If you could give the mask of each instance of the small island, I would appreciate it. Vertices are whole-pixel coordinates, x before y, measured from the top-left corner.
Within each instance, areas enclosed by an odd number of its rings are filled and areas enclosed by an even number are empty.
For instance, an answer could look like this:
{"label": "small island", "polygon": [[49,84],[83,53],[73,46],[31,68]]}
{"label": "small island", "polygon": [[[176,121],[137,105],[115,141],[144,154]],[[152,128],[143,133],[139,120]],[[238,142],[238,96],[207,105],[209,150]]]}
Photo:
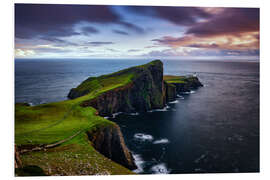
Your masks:
{"label": "small island", "polygon": [[132,155],[126,146],[119,126],[115,123],[105,118],[119,112],[128,113],[143,113],[151,110],[164,108],[168,102],[173,101],[177,98],[177,94],[183,92],[188,92],[199,87],[203,86],[197,76],[176,76],[163,74],[163,63],[159,59],[146,64],[129,68],[110,74],[97,77],[90,77],[81,83],[78,87],[71,89],[68,95],[69,100],[32,106],[26,103],[15,103],[15,171],[17,176],[54,175],[98,175],[121,174],[135,174],[131,171],[137,168]]}

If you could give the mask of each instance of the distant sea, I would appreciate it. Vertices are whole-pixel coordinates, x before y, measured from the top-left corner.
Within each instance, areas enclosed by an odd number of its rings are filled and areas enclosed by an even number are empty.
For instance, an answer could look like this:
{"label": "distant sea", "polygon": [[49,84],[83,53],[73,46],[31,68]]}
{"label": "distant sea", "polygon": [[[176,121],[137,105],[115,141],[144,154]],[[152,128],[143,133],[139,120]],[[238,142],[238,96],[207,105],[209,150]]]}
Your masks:
{"label": "distant sea", "polygon": [[[134,155],[138,168],[135,172],[142,173],[195,173],[218,172],[259,172],[259,166],[259,62],[240,60],[236,61],[178,60],[163,60],[165,74],[180,75],[188,75],[196,72],[204,86],[188,94],[180,94],[176,101],[168,103],[166,108],[141,114],[121,114],[109,120],[117,122],[121,127],[127,146]],[[70,89],[78,85],[89,76],[96,76],[113,72],[129,67],[146,63],[151,60],[95,59],[15,59],[15,102],[29,102],[33,105],[65,100]]]}

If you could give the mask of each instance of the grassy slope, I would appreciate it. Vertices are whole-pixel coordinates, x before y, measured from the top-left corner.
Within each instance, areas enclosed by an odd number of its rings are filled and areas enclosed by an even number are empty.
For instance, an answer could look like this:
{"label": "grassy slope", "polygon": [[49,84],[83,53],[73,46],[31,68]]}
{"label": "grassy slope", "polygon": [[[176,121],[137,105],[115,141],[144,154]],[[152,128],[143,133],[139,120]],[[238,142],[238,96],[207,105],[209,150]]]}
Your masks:
{"label": "grassy slope", "polygon": [[166,81],[168,83],[186,83],[186,82],[188,78],[189,77],[182,76],[178,76],[168,75],[164,75],[163,77],[164,81]]}
{"label": "grassy slope", "polygon": [[90,107],[84,108],[78,105],[79,101],[68,100],[57,103],[53,103],[31,107],[29,106],[21,106],[19,105],[15,107],[15,143],[18,145],[29,145],[52,144],[72,136],[78,132],[78,135],[66,142],[55,148],[53,148],[46,152],[43,151],[27,153],[22,156],[23,165],[38,165],[48,173],[67,175],[104,173],[117,174],[130,174],[131,172],[125,168],[111,161],[96,151],[94,149],[87,138],[86,131],[90,131],[99,126],[106,126],[113,125],[113,122],[107,120],[99,116],[95,115],[96,111],[95,109]]}
{"label": "grassy slope", "polygon": [[147,69],[150,65],[152,65],[160,63],[160,62],[161,61],[157,60],[144,65],[137,66],[126,69],[113,73],[107,75],[103,75],[98,77],[91,77],[86,80],[82,83],[76,88],[75,87],[76,91],[89,93],[90,92],[98,92],[98,94],[102,93],[105,91],[111,90],[125,85],[132,82],[132,80],[136,78],[139,73],[143,70]]}
{"label": "grassy slope", "polygon": [[111,74],[93,78],[89,78],[76,88],[81,91],[89,90],[89,93],[84,96],[72,100],[68,100],[54,103],[44,104],[36,106],[25,106],[21,104],[15,105],[15,143],[19,146],[52,144],[76,135],[75,137],[57,147],[47,150],[46,152],[42,151],[33,152],[22,155],[22,160],[25,165],[38,165],[48,173],[65,175],[92,174],[102,173],[105,174],[130,174],[132,172],[106,158],[95,150],[94,149],[87,138],[86,131],[90,131],[99,126],[106,126],[113,125],[113,122],[107,120],[101,117],[96,115],[96,110],[91,107],[81,107],[80,105],[83,101],[92,99],[107,91],[132,83],[133,78],[136,78],[136,73],[141,69],[147,68],[147,66],[155,63],[158,61],[154,61],[145,65],[127,69]]}

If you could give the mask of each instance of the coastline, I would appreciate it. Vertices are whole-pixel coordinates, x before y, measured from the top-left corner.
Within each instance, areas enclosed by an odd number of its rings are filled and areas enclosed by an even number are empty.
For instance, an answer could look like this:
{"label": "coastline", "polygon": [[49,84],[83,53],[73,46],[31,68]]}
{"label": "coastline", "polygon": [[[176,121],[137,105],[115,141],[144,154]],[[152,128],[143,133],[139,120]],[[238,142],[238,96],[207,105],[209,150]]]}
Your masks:
{"label": "coastline", "polygon": [[[88,98],[95,100],[101,97],[107,96],[106,93],[108,93],[112,97],[116,97],[110,93],[116,91],[121,97],[121,91],[125,92],[130,90],[132,86],[129,84],[137,81],[129,79],[135,76],[128,76],[128,79],[124,80],[125,84],[122,84],[122,78],[120,84],[116,84],[112,87],[110,86],[108,92],[108,88],[102,93],[94,94],[88,93],[84,96],[78,97],[73,100],[68,100],[61,102],[46,104],[35,106],[26,106],[23,104],[17,104],[15,108],[16,112],[16,119],[15,142],[18,147],[19,151],[23,149],[22,147],[26,147],[25,145],[31,146],[35,144],[44,144],[55,143],[55,137],[49,137],[52,139],[43,139],[38,138],[38,133],[42,136],[43,132],[41,131],[55,131],[55,126],[59,126],[60,129],[65,131],[68,129],[62,129],[67,125],[63,125],[65,121],[69,121],[78,127],[70,132],[80,132],[75,136],[68,140],[68,142],[64,141],[63,140],[63,144],[57,144],[56,149],[74,145],[73,139],[77,139],[74,143],[80,146],[81,146],[77,152],[82,152],[82,149],[85,149],[80,142],[76,142],[84,139],[83,142],[89,144],[89,139],[93,147],[102,154],[108,158],[113,160],[125,166],[130,169],[136,169],[135,166],[134,159],[124,143],[121,132],[119,128],[116,124],[105,119],[99,116],[100,112],[109,112],[103,110],[104,106],[96,106],[97,112],[90,104],[90,108]],[[174,76],[166,77],[168,81],[169,80],[173,80],[173,81],[170,87],[165,87],[167,92],[164,92],[163,82],[163,64],[159,61],[156,61],[149,63],[150,65],[137,66],[140,68],[135,69],[135,75],[139,78],[148,78],[148,81],[145,81],[147,85],[151,81],[157,84],[158,90],[156,89],[156,85],[149,89],[148,93],[145,94],[146,99],[142,100],[143,102],[140,104],[146,105],[144,109],[139,108],[138,112],[148,111],[150,110],[163,108],[170,97],[171,98],[176,98],[177,83],[179,83],[174,80],[178,80],[181,85],[185,77],[178,77]],[[35,118],[36,111],[40,111],[38,116],[45,116],[45,117],[41,122],[46,122],[50,119],[55,119],[55,113],[56,109],[59,114],[57,115],[58,117],[63,114],[64,119],[58,124],[51,126],[47,124],[46,129],[38,129],[37,131],[27,134],[27,127],[24,131],[26,132],[20,132],[20,119],[23,117],[27,116],[31,118]],[[89,109],[92,113],[92,115],[88,116],[94,124],[86,128],[80,129],[80,125],[76,121],[79,112],[79,117],[85,113],[89,112]],[[30,152],[26,155],[22,155],[22,162],[31,163],[35,162],[34,158],[29,162],[29,155],[32,156],[36,155],[37,159],[42,154],[40,150],[39,152]],[[53,175],[59,173],[58,170],[54,172],[41,164],[42,169],[48,174]],[[137,111],[131,111],[131,109],[136,110],[136,107],[141,107],[141,105],[137,106],[137,101],[133,101],[130,105],[134,105],[135,108],[130,107],[126,112],[137,113]],[[158,81],[153,81],[151,73],[149,73],[149,68],[152,73],[158,73]],[[110,172],[110,174],[127,174],[129,171],[123,171]],[[111,115],[115,113],[119,112],[117,108],[114,110],[108,109],[112,114],[107,113],[107,115]],[[121,73],[125,75],[125,72],[130,74],[131,67],[127,70],[119,71],[121,75]],[[105,104],[115,104],[116,103],[113,98]],[[31,136],[27,136],[31,134],[35,133],[36,137],[30,140]],[[44,148],[46,149],[42,151],[50,152],[54,149]],[[65,168],[63,168],[63,171],[60,171],[60,175],[64,175]],[[64,136],[61,132],[62,138],[59,137],[60,143]],[[135,92],[144,93],[144,91],[138,91],[135,88]],[[87,132],[89,138],[84,138],[86,137],[84,132]],[[113,137],[120,140],[114,141],[116,140],[110,139]],[[122,150],[115,152],[113,151],[120,148]],[[156,67],[162,71],[155,71]],[[95,131],[98,129],[104,129],[104,128],[108,130],[103,130]],[[116,132],[112,137],[111,133],[115,131]],[[120,142],[115,145],[111,142]],[[137,69],[140,69],[138,74],[136,74]],[[66,110],[68,110],[69,114],[65,114]],[[33,128],[30,122],[29,128]],[[188,83],[184,83],[185,86],[180,86],[185,87]],[[127,90],[124,88],[126,83]],[[84,123],[88,124],[87,119]],[[103,151],[104,149],[108,149],[108,151]],[[64,154],[69,152],[60,152]],[[84,172],[87,174],[92,174],[88,172]],[[168,85],[171,83],[164,82]],[[109,172],[110,168],[105,171]],[[141,80],[137,82],[141,84]],[[102,98],[102,102],[104,102],[104,98]],[[105,127],[113,127],[108,129]],[[188,82],[190,81],[187,78],[186,80]],[[117,76],[112,77],[119,77],[116,72]],[[106,77],[105,75],[100,77]],[[101,140],[100,137],[104,137]],[[154,94],[156,96],[151,96]],[[113,129],[118,129],[116,131]],[[71,172],[77,174],[76,172]],[[170,89],[170,92],[167,90]],[[143,72],[147,72],[146,74]],[[133,95],[129,97],[133,97]],[[77,137],[81,136],[81,138]],[[148,105],[153,104],[150,106]]]}

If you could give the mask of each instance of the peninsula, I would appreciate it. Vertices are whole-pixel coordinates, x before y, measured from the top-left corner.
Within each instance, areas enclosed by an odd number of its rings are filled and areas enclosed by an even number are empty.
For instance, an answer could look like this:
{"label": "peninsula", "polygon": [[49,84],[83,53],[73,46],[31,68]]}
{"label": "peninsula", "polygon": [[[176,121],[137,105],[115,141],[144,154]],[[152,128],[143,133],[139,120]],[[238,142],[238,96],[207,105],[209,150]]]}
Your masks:
{"label": "peninsula", "polygon": [[15,172],[17,176],[50,175],[98,175],[121,174],[135,174],[131,171],[137,168],[132,155],[126,146],[119,126],[115,123],[104,118],[106,116],[111,116],[115,113],[121,112],[126,113],[133,113],[138,112],[143,113],[153,109],[160,109],[166,106],[167,103],[176,99],[178,93],[183,92],[187,92],[203,85],[196,76],[181,76],[163,75],[163,64],[159,59],[146,64],[129,68],[110,74],[97,77],[90,77],[81,83],[78,87],[71,89],[68,95],[69,100],[59,102],[30,106],[26,103],[15,103]]}

